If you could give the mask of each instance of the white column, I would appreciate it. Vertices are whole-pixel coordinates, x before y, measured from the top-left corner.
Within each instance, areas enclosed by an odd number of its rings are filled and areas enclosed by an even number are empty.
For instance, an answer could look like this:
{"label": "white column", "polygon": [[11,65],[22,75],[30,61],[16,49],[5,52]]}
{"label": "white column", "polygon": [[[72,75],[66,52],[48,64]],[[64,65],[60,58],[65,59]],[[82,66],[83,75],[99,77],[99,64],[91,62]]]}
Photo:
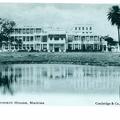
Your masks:
{"label": "white column", "polygon": [[93,36],[94,45],[93,46],[94,49],[92,50],[95,50],[95,37]]}
{"label": "white column", "polygon": [[97,51],[99,48],[98,37],[97,35]]}
{"label": "white column", "polygon": [[73,44],[73,51],[74,49],[74,42]]}
{"label": "white column", "polygon": [[49,53],[49,44],[47,42],[47,50]]}
{"label": "white column", "polygon": [[108,46],[106,44],[106,53],[108,50]]}
{"label": "white column", "polygon": [[43,50],[43,44],[41,44],[41,50]]}
{"label": "white column", "polygon": [[25,36],[25,43],[27,40],[27,36]]}
{"label": "white column", "polygon": [[80,43],[82,43],[82,40],[80,35]]}
{"label": "white column", "polygon": [[53,48],[52,52],[54,52],[54,45],[53,43]]}
{"label": "white column", "polygon": [[99,45],[98,49],[100,50],[100,37],[98,36]]}
{"label": "white column", "polygon": [[120,52],[120,47],[118,42],[117,49],[118,47],[117,52]]}
{"label": "white column", "polygon": [[64,52],[66,52],[67,46],[65,42],[64,47]]}
{"label": "white column", "polygon": [[50,52],[50,48],[48,43],[48,52]]}
{"label": "white column", "polygon": [[27,44],[25,44],[25,50],[27,50]]}
{"label": "white column", "polygon": [[40,50],[42,50],[42,44],[40,44]]}
{"label": "white column", "polygon": [[75,49],[75,43],[74,45],[74,51]]}
{"label": "white column", "polygon": [[79,51],[79,43],[77,46],[77,47]]}
{"label": "white column", "polygon": [[86,49],[86,43],[87,45],[86,39],[86,35],[85,38],[85,51]]}
{"label": "white column", "polygon": [[73,49],[73,43],[71,44],[72,46],[72,51]]}
{"label": "white column", "polygon": [[61,52],[61,49],[59,47],[59,52]]}

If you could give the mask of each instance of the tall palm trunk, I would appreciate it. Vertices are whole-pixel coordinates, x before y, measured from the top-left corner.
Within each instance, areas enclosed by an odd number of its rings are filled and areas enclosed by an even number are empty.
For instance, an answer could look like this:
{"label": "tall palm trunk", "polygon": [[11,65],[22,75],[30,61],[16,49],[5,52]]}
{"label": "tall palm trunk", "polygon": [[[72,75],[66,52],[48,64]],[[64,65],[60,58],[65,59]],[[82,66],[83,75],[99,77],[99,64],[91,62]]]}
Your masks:
{"label": "tall palm trunk", "polygon": [[117,27],[118,31],[118,37],[119,47],[120,45],[120,26]]}
{"label": "tall palm trunk", "polygon": [[118,32],[118,51],[120,51],[120,26],[117,26]]}

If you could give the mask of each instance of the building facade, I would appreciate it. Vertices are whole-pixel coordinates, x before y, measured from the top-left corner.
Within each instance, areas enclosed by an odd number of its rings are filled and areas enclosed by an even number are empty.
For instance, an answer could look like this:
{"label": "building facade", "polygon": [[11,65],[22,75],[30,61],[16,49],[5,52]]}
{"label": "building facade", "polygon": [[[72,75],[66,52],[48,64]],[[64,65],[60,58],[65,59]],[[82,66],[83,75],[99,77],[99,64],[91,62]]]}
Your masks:
{"label": "building facade", "polygon": [[76,25],[67,30],[56,27],[57,28],[50,27],[45,29],[44,27],[16,27],[14,28],[12,33],[10,36],[10,42],[6,43],[3,42],[2,45],[2,51],[28,51],[54,52],[66,52],[89,51],[107,51],[107,43],[101,36],[94,33],[94,27],[95,26],[87,24],[89,25]]}
{"label": "building facade", "polygon": [[75,25],[68,34],[68,50],[71,51],[107,51],[107,43],[103,38],[102,40],[101,36],[96,34],[94,28],[94,26],[89,24],[85,25]]}

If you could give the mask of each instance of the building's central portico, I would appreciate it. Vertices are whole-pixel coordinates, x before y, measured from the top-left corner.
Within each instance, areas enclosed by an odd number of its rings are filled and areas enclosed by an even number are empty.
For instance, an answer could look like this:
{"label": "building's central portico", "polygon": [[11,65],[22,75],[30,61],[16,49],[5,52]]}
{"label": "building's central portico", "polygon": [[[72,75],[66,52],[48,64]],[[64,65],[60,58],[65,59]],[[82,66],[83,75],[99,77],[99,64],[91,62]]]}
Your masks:
{"label": "building's central portico", "polygon": [[52,28],[49,32],[48,37],[48,45],[49,49],[48,47],[48,52],[65,52],[66,50],[66,32],[65,31],[58,28],[59,29],[56,29],[52,30]]}

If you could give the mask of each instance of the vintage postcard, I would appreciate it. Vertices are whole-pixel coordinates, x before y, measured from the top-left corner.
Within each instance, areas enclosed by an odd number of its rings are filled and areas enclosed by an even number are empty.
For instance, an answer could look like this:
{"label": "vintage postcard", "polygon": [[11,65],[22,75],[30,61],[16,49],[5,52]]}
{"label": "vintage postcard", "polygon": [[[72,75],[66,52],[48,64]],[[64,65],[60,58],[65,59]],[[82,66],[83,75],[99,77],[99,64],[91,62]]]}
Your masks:
{"label": "vintage postcard", "polygon": [[40,105],[45,105],[90,106],[120,106],[120,4],[100,4],[60,3],[0,3],[0,104]]}

